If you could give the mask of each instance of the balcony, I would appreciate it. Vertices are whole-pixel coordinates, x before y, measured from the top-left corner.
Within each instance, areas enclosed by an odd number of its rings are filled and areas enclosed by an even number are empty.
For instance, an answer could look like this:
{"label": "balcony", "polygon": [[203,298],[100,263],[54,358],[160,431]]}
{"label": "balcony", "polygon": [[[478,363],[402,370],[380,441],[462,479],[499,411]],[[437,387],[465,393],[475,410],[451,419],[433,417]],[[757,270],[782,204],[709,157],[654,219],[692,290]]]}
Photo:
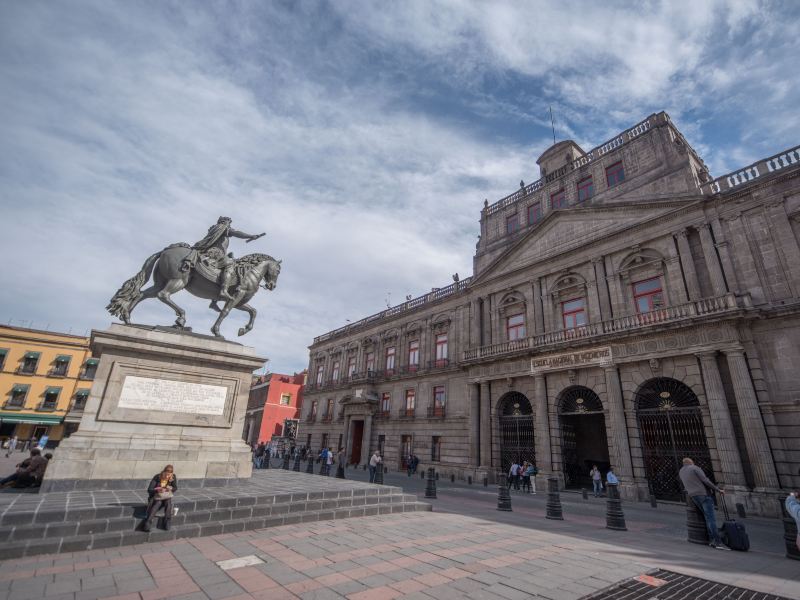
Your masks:
{"label": "balcony", "polygon": [[306,417],[306,423],[314,423],[316,420],[316,414],[311,414]]}
{"label": "balcony", "polygon": [[35,375],[36,371],[36,365],[31,366],[25,365],[21,365],[15,370],[15,374],[19,375],[23,375],[30,376]]}
{"label": "balcony", "polygon": [[729,294],[662,308],[646,313],[631,315],[585,325],[577,328],[546,333],[517,340],[498,343],[464,351],[464,361],[474,362],[547,348],[584,342],[600,341],[604,337],[616,336],[620,334],[639,333],[661,325],[680,324],[689,325],[697,321],[738,313],[741,309],[734,294]]}
{"label": "balcony", "polygon": [[48,373],[48,377],[55,377],[62,378],[67,377],[68,371],[68,367],[53,367]]}
{"label": "balcony", "polygon": [[414,419],[415,417],[415,412],[416,412],[414,408],[409,408],[411,409],[405,409],[400,412],[399,417],[401,419],[407,420],[410,419]]}
{"label": "balcony", "polygon": [[428,418],[445,418],[445,405],[435,405],[430,407],[429,405],[427,413]]}
{"label": "balcony", "polygon": [[332,413],[327,413],[323,414],[321,419],[321,423],[331,423],[333,419],[333,417]]}
{"label": "balcony", "polygon": [[57,401],[43,401],[36,409],[37,411],[46,412],[54,412],[57,408]]}
{"label": "balcony", "polygon": [[433,360],[428,362],[428,369],[433,370],[441,369],[445,369],[449,367],[450,363],[449,359],[439,359]]}
{"label": "balcony", "polygon": [[390,418],[390,414],[391,414],[389,410],[383,410],[375,413],[374,416],[375,419],[381,419],[385,420]]}
{"label": "balcony", "polygon": [[86,405],[86,397],[74,400],[70,407],[68,412],[84,412]]}
{"label": "balcony", "polygon": [[89,369],[84,369],[79,375],[79,379],[91,381],[94,380],[96,372],[96,367]]}

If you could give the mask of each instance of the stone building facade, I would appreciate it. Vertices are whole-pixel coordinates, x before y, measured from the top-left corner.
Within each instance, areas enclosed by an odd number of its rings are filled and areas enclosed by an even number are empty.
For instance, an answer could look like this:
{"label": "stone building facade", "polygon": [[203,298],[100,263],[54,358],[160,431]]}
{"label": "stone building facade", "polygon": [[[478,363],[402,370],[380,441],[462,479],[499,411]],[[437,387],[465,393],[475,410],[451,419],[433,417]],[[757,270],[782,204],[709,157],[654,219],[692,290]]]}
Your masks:
{"label": "stone building facade", "polygon": [[800,355],[800,146],[716,179],[663,111],[650,117],[587,153],[571,140],[553,145],[538,160],[541,178],[493,204],[483,203],[473,276],[316,338],[310,349],[309,374],[299,444],[346,446],[350,462],[363,465],[373,449],[380,448],[390,469],[399,469],[410,452],[447,475],[493,478],[516,459],[534,461],[542,473],[557,475],[566,488],[584,487],[592,464],[604,470],[613,464],[627,499],[680,499],[679,460],[689,455],[728,490],[728,502],[740,502],[755,514],[776,515],[781,490],[800,488],[800,377],[795,373]]}

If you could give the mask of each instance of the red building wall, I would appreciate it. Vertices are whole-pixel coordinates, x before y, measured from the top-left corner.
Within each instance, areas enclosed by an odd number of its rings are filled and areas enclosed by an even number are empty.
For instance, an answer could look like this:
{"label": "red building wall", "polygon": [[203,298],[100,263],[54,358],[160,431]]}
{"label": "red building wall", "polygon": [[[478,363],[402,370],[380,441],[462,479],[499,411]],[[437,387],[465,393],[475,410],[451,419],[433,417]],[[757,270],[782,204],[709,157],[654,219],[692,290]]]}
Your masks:
{"label": "red building wall", "polygon": [[[293,375],[271,374],[258,437],[258,441],[269,442],[273,435],[282,435],[284,419],[290,418],[295,419],[299,417],[302,406],[303,388],[306,372]],[[281,405],[281,399],[284,394],[290,394],[289,405]]]}

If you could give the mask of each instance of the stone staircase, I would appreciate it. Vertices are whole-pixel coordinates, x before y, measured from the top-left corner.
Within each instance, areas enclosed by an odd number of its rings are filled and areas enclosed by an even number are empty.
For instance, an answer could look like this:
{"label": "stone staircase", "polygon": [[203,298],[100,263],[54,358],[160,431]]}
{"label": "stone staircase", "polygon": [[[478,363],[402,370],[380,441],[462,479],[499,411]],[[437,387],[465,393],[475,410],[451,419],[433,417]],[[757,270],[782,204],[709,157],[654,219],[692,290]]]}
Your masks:
{"label": "stone staircase", "polygon": [[[180,491],[173,504],[179,511],[172,519],[170,531],[162,531],[163,517],[154,519],[150,533],[141,531],[141,520],[144,515],[146,495],[139,492],[73,492],[18,496],[18,501],[2,508],[8,494],[0,495],[0,560],[49,553],[62,553],[251,530],[297,523],[403,512],[430,511],[432,506],[418,501],[415,495],[403,494],[402,488],[375,485],[277,470],[255,475],[253,485]],[[306,488],[299,491],[283,492],[287,487]]]}

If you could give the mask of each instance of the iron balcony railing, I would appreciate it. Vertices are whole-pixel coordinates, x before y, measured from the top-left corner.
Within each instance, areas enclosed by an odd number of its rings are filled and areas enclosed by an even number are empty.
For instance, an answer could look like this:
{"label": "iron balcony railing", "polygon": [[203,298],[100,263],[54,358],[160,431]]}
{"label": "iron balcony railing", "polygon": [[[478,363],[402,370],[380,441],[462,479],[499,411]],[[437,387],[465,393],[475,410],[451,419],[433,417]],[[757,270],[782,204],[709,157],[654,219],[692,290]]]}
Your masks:
{"label": "iron balcony railing", "polygon": [[408,408],[403,410],[402,410],[399,415],[400,420],[401,419],[414,419],[415,417],[415,412],[416,412],[414,408]]}
{"label": "iron balcony railing", "polygon": [[324,423],[328,423],[332,422],[333,418],[333,417],[332,413],[326,413],[322,415],[321,422]]}
{"label": "iron balcony railing", "polygon": [[428,418],[445,418],[445,406],[443,405],[428,406],[427,414]]}
{"label": "iron balcony railing", "polygon": [[378,419],[389,419],[391,415],[390,411],[388,410],[383,410],[375,413],[375,418]]}
{"label": "iron balcony railing", "polygon": [[579,327],[536,335],[517,340],[503,342],[467,350],[463,354],[465,361],[473,361],[545,347],[617,333],[636,331],[658,325],[678,322],[694,318],[733,312],[739,309],[735,295],[730,293],[721,296],[708,298],[677,305],[660,308],[650,312],[626,316],[590,324]]}

